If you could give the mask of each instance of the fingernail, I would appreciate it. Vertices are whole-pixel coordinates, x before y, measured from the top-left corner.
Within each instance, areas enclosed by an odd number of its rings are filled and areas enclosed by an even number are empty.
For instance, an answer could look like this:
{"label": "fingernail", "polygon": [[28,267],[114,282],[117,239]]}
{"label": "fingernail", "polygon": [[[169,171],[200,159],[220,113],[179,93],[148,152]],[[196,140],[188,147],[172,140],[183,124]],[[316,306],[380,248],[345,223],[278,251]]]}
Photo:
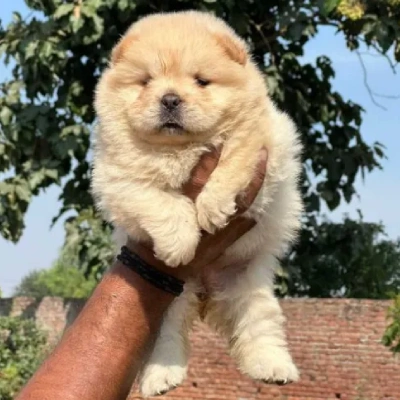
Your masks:
{"label": "fingernail", "polygon": [[268,157],[268,152],[266,148],[264,146],[260,151],[260,161],[266,161]]}

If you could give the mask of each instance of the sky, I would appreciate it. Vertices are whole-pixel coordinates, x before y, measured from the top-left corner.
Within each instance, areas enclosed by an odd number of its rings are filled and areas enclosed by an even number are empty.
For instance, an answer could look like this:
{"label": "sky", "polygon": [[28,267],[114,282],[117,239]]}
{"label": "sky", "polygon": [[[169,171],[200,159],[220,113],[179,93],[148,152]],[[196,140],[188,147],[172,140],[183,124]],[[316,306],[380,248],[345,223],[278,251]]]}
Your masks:
{"label": "sky", "polygon": [[[329,218],[335,221],[342,219],[343,212],[356,217],[358,208],[362,211],[365,221],[376,222],[383,222],[390,238],[400,238],[400,99],[377,99],[385,106],[386,111],[374,105],[365,86],[362,67],[356,54],[349,51],[342,36],[336,34],[331,28],[326,28],[307,44],[303,62],[314,62],[319,55],[326,55],[331,58],[336,75],[333,88],[346,98],[362,105],[366,111],[363,117],[362,133],[368,144],[378,140],[385,145],[388,159],[383,161],[383,170],[377,170],[367,176],[364,181],[358,180],[356,186],[359,196],[349,204],[343,204],[332,213],[328,213]],[[59,207],[58,197],[60,193],[60,187],[52,187],[32,201],[26,216],[26,228],[20,241],[16,245],[6,241],[0,237],[0,287],[4,296],[11,296],[14,288],[26,274],[33,270],[50,267],[56,258],[64,239],[64,231],[62,221],[50,229],[51,219],[58,213]],[[368,84],[376,92],[388,95],[400,95],[400,67],[397,75],[392,72],[385,58],[365,54],[363,58],[368,72]],[[29,12],[23,0],[3,1],[0,8],[0,18],[5,26],[11,19],[13,11],[19,11],[24,18]],[[7,69],[0,63],[0,83],[8,76]]]}

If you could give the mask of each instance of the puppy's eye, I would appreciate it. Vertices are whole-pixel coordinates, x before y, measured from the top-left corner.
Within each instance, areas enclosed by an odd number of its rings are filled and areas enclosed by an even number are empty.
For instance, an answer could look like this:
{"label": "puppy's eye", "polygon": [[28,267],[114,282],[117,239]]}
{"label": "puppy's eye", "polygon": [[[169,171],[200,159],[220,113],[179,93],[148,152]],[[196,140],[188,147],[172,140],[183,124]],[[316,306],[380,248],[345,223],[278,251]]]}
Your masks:
{"label": "puppy's eye", "polygon": [[140,84],[143,86],[147,86],[149,82],[150,82],[152,78],[149,76],[146,77],[140,81]]}
{"label": "puppy's eye", "polygon": [[211,82],[209,80],[202,78],[198,76],[197,77],[196,75],[195,80],[198,86],[204,87],[208,86]]}

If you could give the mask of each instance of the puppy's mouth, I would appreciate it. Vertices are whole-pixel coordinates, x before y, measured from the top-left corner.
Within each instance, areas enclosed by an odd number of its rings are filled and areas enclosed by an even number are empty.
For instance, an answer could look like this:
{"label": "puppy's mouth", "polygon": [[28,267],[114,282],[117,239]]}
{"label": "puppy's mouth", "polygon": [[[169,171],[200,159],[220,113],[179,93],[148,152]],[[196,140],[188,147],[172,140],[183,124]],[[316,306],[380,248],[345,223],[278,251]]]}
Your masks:
{"label": "puppy's mouth", "polygon": [[163,135],[172,136],[176,136],[183,135],[185,131],[183,124],[175,118],[171,118],[161,122],[159,126],[159,133]]}
{"label": "puppy's mouth", "polygon": [[182,125],[176,122],[166,122],[161,125],[161,129],[174,130],[179,131],[183,131],[183,129],[184,129]]}

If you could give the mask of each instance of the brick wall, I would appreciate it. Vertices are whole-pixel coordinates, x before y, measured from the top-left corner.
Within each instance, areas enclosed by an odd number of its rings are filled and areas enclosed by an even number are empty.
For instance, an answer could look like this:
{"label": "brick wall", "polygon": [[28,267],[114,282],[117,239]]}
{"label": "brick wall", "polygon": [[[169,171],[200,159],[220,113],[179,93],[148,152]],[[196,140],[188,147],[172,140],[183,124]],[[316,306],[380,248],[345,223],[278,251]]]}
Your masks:
{"label": "brick wall", "polygon": [[[226,352],[224,343],[220,339],[201,324],[197,324],[192,335],[192,351],[189,374],[183,386],[163,397],[167,400],[217,399],[230,400],[336,400],[400,400],[400,359],[395,357],[379,343],[386,324],[386,310],[390,303],[386,301],[328,299],[330,300],[300,299],[281,301],[287,320],[287,332],[292,353],[302,375],[300,382],[281,388],[254,382],[240,374]],[[19,314],[36,318],[39,324],[50,332],[52,338],[57,338],[67,323],[73,320],[81,308],[83,302],[49,298],[38,301],[22,298],[12,300],[0,299],[0,315]],[[130,400],[140,398],[133,393]]]}

